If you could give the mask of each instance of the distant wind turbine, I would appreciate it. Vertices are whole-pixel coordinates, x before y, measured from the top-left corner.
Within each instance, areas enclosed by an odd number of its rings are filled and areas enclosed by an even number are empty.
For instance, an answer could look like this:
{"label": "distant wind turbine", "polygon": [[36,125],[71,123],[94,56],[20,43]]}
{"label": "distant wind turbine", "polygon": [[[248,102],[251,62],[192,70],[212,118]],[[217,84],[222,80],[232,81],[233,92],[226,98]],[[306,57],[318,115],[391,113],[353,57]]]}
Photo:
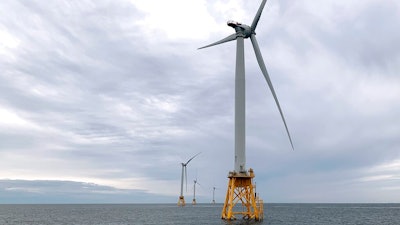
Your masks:
{"label": "distant wind turbine", "polygon": [[181,163],[182,167],[181,180],[181,185],[180,194],[178,202],[178,206],[184,206],[185,204],[185,202],[183,194],[183,187],[184,179],[186,182],[186,191],[187,189],[187,166],[191,160],[193,160],[196,156],[200,154],[200,152],[192,157],[185,163]]}
{"label": "distant wind turbine", "polygon": [[215,190],[218,188],[214,187],[213,188],[213,198],[212,203],[215,204]]}
{"label": "distant wind turbine", "polygon": [[200,185],[200,183],[198,183],[197,178],[194,180],[193,192],[193,196],[192,205],[196,205],[197,204],[196,199],[196,185]]}

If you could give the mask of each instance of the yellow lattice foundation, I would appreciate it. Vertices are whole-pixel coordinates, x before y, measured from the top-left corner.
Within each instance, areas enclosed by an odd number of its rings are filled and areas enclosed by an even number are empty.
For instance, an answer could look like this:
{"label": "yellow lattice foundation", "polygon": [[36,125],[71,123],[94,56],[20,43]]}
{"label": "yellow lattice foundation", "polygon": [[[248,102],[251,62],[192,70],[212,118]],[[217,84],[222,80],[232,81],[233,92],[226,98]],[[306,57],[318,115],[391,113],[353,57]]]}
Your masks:
{"label": "yellow lattice foundation", "polygon": [[[228,184],[228,188],[222,212],[221,217],[223,219],[230,220],[237,219],[236,216],[241,214],[243,219],[253,219],[258,221],[263,219],[263,201],[256,195],[255,191],[255,187],[252,181],[255,176],[251,168],[248,173],[238,173],[230,172],[228,177],[229,179]],[[237,205],[240,201],[242,205]]]}
{"label": "yellow lattice foundation", "polygon": [[185,206],[185,203],[184,196],[179,196],[178,203],[177,202],[178,206]]}

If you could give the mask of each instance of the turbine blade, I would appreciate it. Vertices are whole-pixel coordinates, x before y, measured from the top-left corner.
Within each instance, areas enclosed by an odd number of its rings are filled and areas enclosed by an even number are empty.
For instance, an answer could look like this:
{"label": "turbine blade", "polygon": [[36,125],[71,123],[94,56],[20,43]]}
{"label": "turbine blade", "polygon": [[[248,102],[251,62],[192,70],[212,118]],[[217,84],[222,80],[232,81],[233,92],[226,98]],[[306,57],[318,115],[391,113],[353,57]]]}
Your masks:
{"label": "turbine blade", "polygon": [[257,14],[256,14],[251,26],[251,31],[254,32],[257,26],[259,20],[261,16],[262,12],[267,0],[263,0],[257,12]]}
{"label": "turbine blade", "polygon": [[271,81],[267,71],[261,54],[256,38],[254,34],[253,33],[250,37],[256,56],[258,63],[263,74],[267,82],[273,96],[275,100],[276,104],[278,108],[286,130],[292,148],[294,151],[294,147],[292,141],[286,122],[281,108],[277,97]]}
{"label": "turbine blade", "polygon": [[233,34],[221,40],[205,46],[199,48],[197,49],[201,49],[209,47],[220,44],[231,41],[236,40],[237,36],[236,34],[237,33]]}
{"label": "turbine blade", "polygon": [[186,165],[193,159],[198,155],[202,152],[200,152],[198,153],[188,160],[185,165]]}

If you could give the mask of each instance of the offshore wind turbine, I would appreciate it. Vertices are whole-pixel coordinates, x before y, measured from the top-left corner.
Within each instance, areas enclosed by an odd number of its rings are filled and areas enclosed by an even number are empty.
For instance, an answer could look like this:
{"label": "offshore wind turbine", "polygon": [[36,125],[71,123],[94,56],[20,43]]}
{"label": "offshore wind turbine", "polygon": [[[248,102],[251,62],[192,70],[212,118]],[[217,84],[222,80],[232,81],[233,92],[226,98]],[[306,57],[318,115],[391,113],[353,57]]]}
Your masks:
{"label": "offshore wind turbine", "polygon": [[[265,78],[277,106],[288,136],[292,149],[294,149],[291,137],[279,102],[268,73],[260,50],[258,44],[255,31],[265,5],[267,0],[263,0],[250,26],[230,20],[226,24],[234,29],[235,33],[219,41],[200,48],[201,49],[236,40],[236,57],[235,80],[235,144],[234,171],[230,172],[228,178],[229,178],[227,194],[221,217],[223,219],[235,219],[235,214],[242,214],[244,218],[250,219],[261,220],[263,216],[262,200],[255,196],[254,191],[255,186],[252,181],[254,174],[251,168],[247,174],[246,167],[245,142],[245,73],[244,50],[244,39],[250,38],[260,69]],[[239,200],[245,205],[249,205],[245,211],[237,212],[232,211],[234,206]]]}
{"label": "offshore wind turbine", "polygon": [[200,183],[198,183],[197,178],[194,180],[193,192],[193,196],[192,205],[196,205],[197,204],[196,199],[196,184],[200,185]]}
{"label": "offshore wind turbine", "polygon": [[183,187],[184,179],[186,182],[186,190],[187,188],[187,166],[191,160],[193,160],[196,156],[200,154],[200,152],[192,157],[185,163],[181,163],[182,167],[181,180],[180,195],[178,201],[178,206],[185,206],[185,202],[183,194]]}
{"label": "offshore wind turbine", "polygon": [[213,187],[213,198],[212,203],[215,204],[215,193],[216,187]]}

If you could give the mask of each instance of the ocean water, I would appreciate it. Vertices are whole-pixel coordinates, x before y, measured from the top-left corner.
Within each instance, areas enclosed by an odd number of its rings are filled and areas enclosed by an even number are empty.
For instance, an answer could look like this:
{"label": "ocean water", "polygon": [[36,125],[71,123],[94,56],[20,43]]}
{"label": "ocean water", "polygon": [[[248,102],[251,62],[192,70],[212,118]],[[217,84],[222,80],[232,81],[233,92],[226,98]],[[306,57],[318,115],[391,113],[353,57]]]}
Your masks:
{"label": "ocean water", "polygon": [[0,225],[16,224],[21,225],[139,225],[156,225],[160,224],[171,225],[183,224],[188,225],[208,225],[264,224],[273,225],[400,225],[400,204],[265,204],[264,220],[259,222],[241,220],[231,221],[225,221],[220,219],[222,205],[218,204],[214,205],[210,204],[199,204],[195,206],[189,205],[183,207],[179,207],[174,204],[123,204],[119,205],[111,204],[96,204],[88,205],[80,204],[58,205],[49,204],[47,205],[0,205]]}

